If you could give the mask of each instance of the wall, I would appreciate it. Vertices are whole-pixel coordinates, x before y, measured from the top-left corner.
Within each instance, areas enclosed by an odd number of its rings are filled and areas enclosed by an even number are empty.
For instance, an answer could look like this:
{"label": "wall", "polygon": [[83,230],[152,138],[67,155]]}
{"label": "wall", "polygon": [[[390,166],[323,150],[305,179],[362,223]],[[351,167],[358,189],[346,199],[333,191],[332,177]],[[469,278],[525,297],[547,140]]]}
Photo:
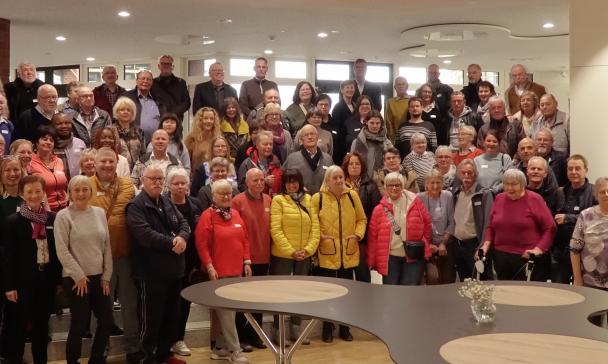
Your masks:
{"label": "wall", "polygon": [[534,72],[534,81],[545,86],[547,92],[552,93],[557,98],[559,109],[568,113],[570,108],[570,75],[568,71],[542,71],[538,72]]}

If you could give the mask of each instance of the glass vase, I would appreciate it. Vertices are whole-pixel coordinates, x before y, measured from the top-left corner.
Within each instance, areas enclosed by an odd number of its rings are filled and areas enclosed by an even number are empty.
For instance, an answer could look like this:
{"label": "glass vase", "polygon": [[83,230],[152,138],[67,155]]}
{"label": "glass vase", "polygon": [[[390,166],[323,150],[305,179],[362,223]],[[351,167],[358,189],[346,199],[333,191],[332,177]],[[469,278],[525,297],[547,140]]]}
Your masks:
{"label": "glass vase", "polygon": [[471,310],[476,322],[480,324],[493,323],[495,319],[496,307],[492,300],[483,299],[485,300],[471,300]]}

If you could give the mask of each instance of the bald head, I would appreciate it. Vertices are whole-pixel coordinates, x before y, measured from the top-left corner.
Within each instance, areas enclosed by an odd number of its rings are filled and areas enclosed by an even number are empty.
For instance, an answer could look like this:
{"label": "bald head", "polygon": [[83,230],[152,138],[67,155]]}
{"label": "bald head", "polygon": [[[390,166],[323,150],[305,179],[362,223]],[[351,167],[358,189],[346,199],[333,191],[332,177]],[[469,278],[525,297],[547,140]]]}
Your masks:
{"label": "bald head", "polygon": [[427,81],[430,82],[434,82],[439,80],[440,75],[439,66],[436,64],[432,64],[427,67]]}
{"label": "bald head", "polygon": [[54,114],[57,108],[57,101],[58,95],[57,91],[53,85],[44,84],[38,88],[37,92],[38,104],[41,108],[45,114],[52,115]]}
{"label": "bald head", "polygon": [[251,168],[246,173],[245,179],[247,190],[252,196],[260,199],[265,187],[265,180],[264,173],[260,169],[256,168]]}

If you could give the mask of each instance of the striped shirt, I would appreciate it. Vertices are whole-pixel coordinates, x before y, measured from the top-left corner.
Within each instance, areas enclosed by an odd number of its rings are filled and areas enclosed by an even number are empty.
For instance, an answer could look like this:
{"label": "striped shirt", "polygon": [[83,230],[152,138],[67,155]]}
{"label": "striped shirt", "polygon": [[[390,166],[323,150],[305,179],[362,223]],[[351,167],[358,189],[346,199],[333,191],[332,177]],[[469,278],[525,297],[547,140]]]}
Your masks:
{"label": "striped shirt", "polygon": [[427,140],[427,150],[434,151],[437,147],[437,139],[435,127],[430,121],[423,121],[418,123],[414,123],[407,121],[400,125],[397,131],[395,146],[399,149],[401,155],[404,156],[409,154],[411,150],[411,136],[415,133],[419,133],[425,136]]}
{"label": "striped shirt", "polygon": [[434,154],[429,151],[425,151],[421,156],[413,151],[404,158],[402,165],[407,169],[416,171],[417,177],[416,182],[417,180],[420,192],[425,191],[424,184],[424,178],[427,173],[433,169],[436,163]]}

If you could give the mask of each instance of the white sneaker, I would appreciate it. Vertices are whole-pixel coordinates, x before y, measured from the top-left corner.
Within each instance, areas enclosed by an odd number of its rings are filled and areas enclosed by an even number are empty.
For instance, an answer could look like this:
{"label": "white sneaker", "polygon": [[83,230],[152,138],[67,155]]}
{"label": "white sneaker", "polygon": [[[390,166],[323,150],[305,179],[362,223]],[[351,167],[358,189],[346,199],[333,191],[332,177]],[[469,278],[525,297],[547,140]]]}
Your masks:
{"label": "white sneaker", "polygon": [[233,351],[228,359],[229,362],[235,364],[248,364],[249,362],[248,358],[240,351]]}
{"label": "white sneaker", "polygon": [[191,355],[191,351],[187,346],[184,341],[178,341],[171,347],[171,352],[181,356],[189,356]]}
{"label": "white sneaker", "polygon": [[215,348],[211,351],[210,358],[213,360],[228,360],[231,355],[231,354],[228,349],[222,348]]}

